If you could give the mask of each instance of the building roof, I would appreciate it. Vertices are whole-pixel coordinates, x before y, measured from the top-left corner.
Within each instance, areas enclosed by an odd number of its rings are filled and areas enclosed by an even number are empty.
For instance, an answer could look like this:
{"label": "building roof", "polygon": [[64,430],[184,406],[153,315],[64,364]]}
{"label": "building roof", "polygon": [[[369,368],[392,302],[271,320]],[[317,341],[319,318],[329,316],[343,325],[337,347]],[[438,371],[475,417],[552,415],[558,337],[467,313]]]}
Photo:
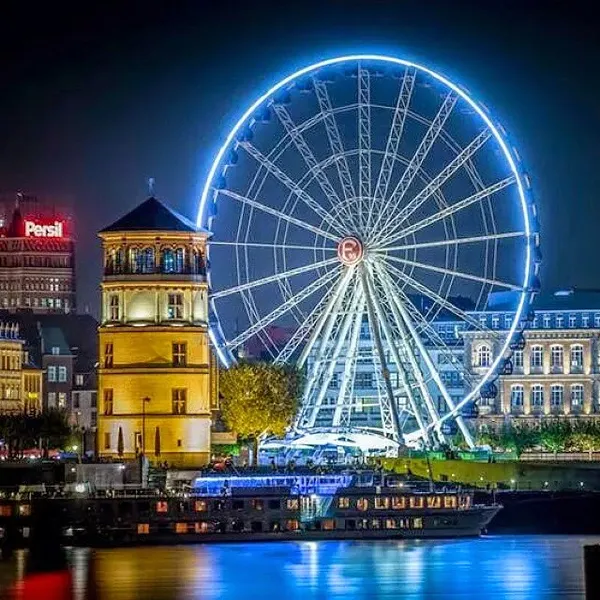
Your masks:
{"label": "building roof", "polygon": [[[585,310],[596,311],[600,310],[600,290],[590,289],[566,289],[547,292],[543,292],[536,295],[532,307],[536,312],[549,311],[570,311]],[[486,312],[505,311],[510,312],[516,309],[518,297],[518,292],[506,291],[508,292],[495,292],[489,295]]]}
{"label": "building roof", "polygon": [[182,232],[208,232],[154,197],[150,197],[135,208],[116,221],[112,224],[102,229],[100,233],[110,232],[133,231],[159,231]]}

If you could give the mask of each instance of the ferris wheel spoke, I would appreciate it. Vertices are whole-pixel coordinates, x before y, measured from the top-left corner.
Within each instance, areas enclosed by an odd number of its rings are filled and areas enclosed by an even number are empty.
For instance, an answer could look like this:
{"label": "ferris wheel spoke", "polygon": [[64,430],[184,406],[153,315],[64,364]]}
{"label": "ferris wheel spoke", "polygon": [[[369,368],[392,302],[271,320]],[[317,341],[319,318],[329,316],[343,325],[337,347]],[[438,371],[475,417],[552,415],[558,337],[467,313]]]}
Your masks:
{"label": "ferris wheel spoke", "polygon": [[500,339],[501,335],[498,333],[485,327],[477,320],[434,291],[419,282],[399,269],[395,268],[393,265],[387,264],[386,267],[400,279],[406,283],[416,291],[428,297],[441,307],[452,313],[476,329],[489,335],[490,337]]}
{"label": "ferris wheel spoke", "polygon": [[[400,439],[402,430],[398,413],[398,409],[392,388],[383,345],[379,331],[379,326],[383,329],[385,336],[390,338],[387,321],[372,287],[371,276],[367,268],[363,266],[361,272],[363,287],[365,291],[368,317],[372,328],[373,338],[383,373],[385,391],[389,401],[391,413],[393,418],[395,434]],[[398,366],[398,373],[406,392],[412,409],[423,439],[428,443],[428,437],[424,422],[413,394],[404,366],[399,361]],[[390,345],[390,349],[394,352],[395,346]]]}
{"label": "ferris wheel spoke", "polygon": [[[274,103],[272,106],[282,125],[287,133],[291,138],[311,173],[313,173],[315,178],[329,202],[331,208],[337,211],[341,203],[339,196],[329,180],[323,168],[318,162],[314,154],[301,132],[299,127],[295,124],[288,110],[281,104]],[[342,216],[349,217],[347,214]]]}
{"label": "ferris wheel spoke", "polygon": [[219,193],[229,197],[249,206],[292,224],[310,231],[315,234],[334,241],[338,242],[341,238],[311,224],[291,216],[283,212],[261,203],[248,197],[227,189],[220,189]]}
{"label": "ferris wheel spoke", "polygon": [[320,111],[323,116],[323,120],[331,149],[333,155],[339,157],[335,162],[336,167],[345,199],[347,201],[355,197],[354,184],[350,172],[349,166],[345,155],[344,148],[327,88],[325,83],[313,77],[314,88]]}
{"label": "ferris wheel spoke", "polygon": [[253,324],[243,332],[238,335],[226,345],[231,349],[235,349],[274,321],[305,300],[332,280],[339,275],[338,270],[332,270],[327,273],[310,284],[278,306],[278,307]]}
{"label": "ferris wheel spoke", "polygon": [[487,129],[482,132],[466,147],[405,206],[398,212],[394,212],[393,221],[389,220],[384,227],[394,224],[387,234],[389,236],[393,235],[412,214],[417,210],[447,181],[451,178],[453,174],[461,168],[492,136],[491,132]]}
{"label": "ferris wheel spoke", "polygon": [[[514,232],[497,233],[481,236],[464,237],[431,242],[423,242],[394,246],[385,246],[380,250],[376,249],[372,250],[378,254],[386,255],[386,253],[397,251],[404,251],[413,249],[417,249],[467,244],[482,243],[504,239],[524,237],[528,235],[523,231],[512,231]],[[329,249],[334,250],[334,248]]]}
{"label": "ferris wheel spoke", "polygon": [[349,306],[343,318],[342,323],[337,333],[337,338],[329,361],[319,387],[308,422],[306,426],[310,428],[314,427],[319,412],[321,408],[342,351],[347,342],[348,334],[362,297],[363,290],[358,286],[352,295]]}
{"label": "ferris wheel spoke", "polygon": [[[420,355],[442,395],[451,413],[456,410],[456,406],[432,361],[430,356],[415,328],[413,323],[407,311],[389,286],[389,278],[381,268],[377,270],[382,277],[383,285],[387,288],[387,292],[392,304],[392,312],[396,312],[397,316],[403,324],[415,343]],[[475,445],[469,430],[460,415],[456,415],[456,421],[463,434],[465,441],[471,448]],[[441,432],[441,426],[444,420],[438,416],[438,418],[428,426],[434,428]]]}
{"label": "ferris wheel spoke", "polygon": [[383,223],[389,223],[395,216],[397,208],[401,205],[402,199],[407,191],[426,158],[429,152],[435,143],[446,121],[453,109],[458,99],[458,95],[453,91],[448,93],[427,131],[418,146],[415,152],[396,186],[378,216],[373,228],[376,233],[375,241],[379,239],[381,235],[379,227]]}
{"label": "ferris wheel spoke", "polygon": [[[242,241],[244,242],[236,241],[218,241],[210,239],[209,244],[212,246],[218,246],[258,248],[289,250],[303,250],[314,251],[314,246],[309,246],[289,244],[265,243],[257,243]],[[320,246],[318,250],[330,251],[334,252],[338,249],[334,247],[328,246]]]}
{"label": "ferris wheel spoke", "polygon": [[254,146],[248,142],[240,142],[240,146],[245,150],[260,164],[303,202],[307,206],[335,231],[342,232],[339,222],[304,190],[275,164],[271,161]]}
{"label": "ferris wheel spoke", "polygon": [[493,286],[516,291],[521,291],[521,286],[502,281],[488,278],[447,268],[434,266],[428,264],[392,256],[388,256],[387,259],[400,263],[426,270],[439,273],[457,277],[464,279],[484,283]]}
{"label": "ferris wheel spoke", "polygon": [[377,241],[381,244],[391,244],[435,223],[447,218],[502,190],[503,189],[516,183],[516,177],[512,175],[499,181],[484,189],[480,190],[472,195],[451,205],[448,207],[402,230],[396,235],[387,236]]}
{"label": "ferris wheel spoke", "polygon": [[389,184],[393,171],[395,159],[398,154],[399,145],[402,138],[405,122],[413,91],[416,77],[416,70],[410,67],[405,70],[393,115],[384,153],[375,189],[374,198],[374,207],[378,209],[378,203],[382,203],[387,196]]}
{"label": "ferris wheel spoke", "polygon": [[365,206],[369,207],[369,213],[366,218],[366,222],[369,223],[371,219],[371,212],[373,207],[370,201],[371,197],[371,111],[370,88],[370,78],[369,73],[359,62],[357,79],[358,87],[358,113],[359,163],[359,224],[361,228],[361,233],[364,233],[365,221]]}
{"label": "ferris wheel spoke", "polygon": [[344,364],[344,368],[340,385],[332,422],[333,427],[338,427],[342,424],[345,414],[351,410],[355,376],[358,359],[357,353],[363,316],[365,308],[365,302],[363,297],[356,311],[350,334],[347,355]]}
{"label": "ferris wheel spoke", "polygon": [[261,286],[304,273],[338,262],[337,257],[296,268],[270,276],[221,290],[216,291],[211,294],[213,300]]}

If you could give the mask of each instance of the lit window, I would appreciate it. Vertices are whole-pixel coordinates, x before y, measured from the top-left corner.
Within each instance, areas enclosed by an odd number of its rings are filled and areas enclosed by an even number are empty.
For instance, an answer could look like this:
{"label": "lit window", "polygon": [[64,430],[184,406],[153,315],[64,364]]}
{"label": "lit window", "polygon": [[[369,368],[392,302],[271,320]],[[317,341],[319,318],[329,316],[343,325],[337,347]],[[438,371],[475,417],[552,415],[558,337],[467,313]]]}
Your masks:
{"label": "lit window", "polygon": [[137,526],[137,533],[141,535],[148,534],[149,534],[149,532],[150,528],[148,523],[139,523]]}
{"label": "lit window", "polygon": [[196,500],[195,503],[195,511],[198,512],[205,512],[207,509],[207,504],[205,500]]}
{"label": "lit window", "polygon": [[350,504],[350,499],[347,497],[340,497],[338,500],[338,507],[344,509],[345,509],[349,508]]}
{"label": "lit window", "polygon": [[410,508],[424,508],[424,498],[421,496],[414,496],[410,498]]}
{"label": "lit window", "polygon": [[489,346],[485,345],[482,345],[477,348],[476,357],[476,367],[489,367],[491,363],[491,351]]}
{"label": "lit window", "polygon": [[392,497],[392,508],[394,509],[401,510],[406,508],[406,498],[404,497]]}
{"label": "lit window", "polygon": [[48,406],[51,408],[56,408],[56,393],[54,392],[49,392],[48,395]]}
{"label": "lit window", "polygon": [[555,384],[551,386],[551,405],[554,407],[560,407],[563,403],[563,385],[559,384]]}
{"label": "lit window", "polygon": [[139,272],[144,273],[153,273],[155,268],[154,252],[153,248],[146,248],[139,254]]}
{"label": "lit window", "polygon": [[104,395],[103,399],[104,403],[104,415],[109,416],[113,414],[113,389],[104,389]]}
{"label": "lit window", "polygon": [[187,533],[188,529],[188,527],[187,523],[183,522],[179,522],[175,524],[175,532],[178,534],[183,534]]}
{"label": "lit window", "polygon": [[542,385],[538,384],[531,385],[531,404],[535,407],[539,407],[543,406],[544,400],[544,389]]}
{"label": "lit window", "polygon": [[57,367],[53,365],[49,366],[48,367],[48,382],[56,382],[57,380]]}
{"label": "lit window", "polygon": [[514,407],[519,407],[523,406],[524,394],[524,389],[523,385],[513,385],[511,388],[511,405]]}
{"label": "lit window", "polygon": [[113,349],[113,343],[106,343],[104,347],[104,367],[109,368],[113,367],[114,362]]}
{"label": "lit window", "polygon": [[179,293],[168,293],[168,299],[167,314],[169,319],[183,319],[183,294]]}
{"label": "lit window", "polygon": [[368,510],[369,504],[369,502],[367,498],[359,498],[357,501],[356,506],[358,510],[363,511],[364,511]]}
{"label": "lit window", "polygon": [[173,414],[180,415],[186,414],[186,403],[187,389],[177,388],[172,390],[172,410]]}
{"label": "lit window", "polygon": [[518,369],[522,369],[523,367],[523,351],[521,350],[515,350],[513,356],[513,362],[514,368]]}
{"label": "lit window", "polygon": [[571,387],[571,406],[576,407],[582,406],[584,398],[584,386],[581,384],[573,384]]}
{"label": "lit window", "polygon": [[486,327],[487,323],[487,316],[485,315],[479,315],[479,323],[481,326],[482,327]]}
{"label": "lit window", "polygon": [[187,343],[172,343],[172,358],[173,366],[187,366]]}
{"label": "lit window", "polygon": [[582,323],[582,327],[587,328],[589,325],[589,315],[587,314],[582,314],[581,319]]}
{"label": "lit window", "polygon": [[109,304],[109,319],[112,321],[118,321],[120,318],[120,313],[119,298],[118,294],[111,294]]}
{"label": "lit window", "polygon": [[286,505],[288,510],[299,510],[299,499],[295,498],[293,498],[287,500],[287,504]]}
{"label": "lit window", "polygon": [[77,374],[75,377],[75,382],[77,386],[82,386],[84,382],[84,375],[82,374]]}
{"label": "lit window", "polygon": [[546,313],[543,317],[543,327],[546,328],[550,328],[551,317],[547,314]]}
{"label": "lit window", "polygon": [[51,349],[51,354],[54,355],[60,355],[60,347],[56,346],[53,346]]}
{"label": "lit window", "polygon": [[576,371],[583,369],[583,346],[579,344],[571,346],[570,359],[571,366],[571,370]]}
{"label": "lit window", "polygon": [[427,499],[427,508],[441,508],[442,506],[442,497],[440,496],[428,496]]}
{"label": "lit window", "polygon": [[563,316],[561,315],[557,315],[556,318],[556,328],[562,328],[563,326]]}
{"label": "lit window", "polygon": [[570,315],[569,318],[569,327],[571,328],[575,328],[576,326],[576,322],[577,320],[576,315]]}
{"label": "lit window", "polygon": [[375,508],[378,509],[387,509],[389,506],[389,498],[387,497],[383,497],[377,496],[375,499]]}
{"label": "lit window", "polygon": [[493,315],[492,318],[492,329],[498,329],[499,327],[499,316],[495,315]]}
{"label": "lit window", "polygon": [[67,370],[66,366],[59,366],[58,369],[58,381],[63,383],[67,381]]}
{"label": "lit window", "polygon": [[419,529],[423,528],[423,520],[421,517],[417,517],[412,519],[412,525],[414,529]]}
{"label": "lit window", "polygon": [[530,360],[530,364],[531,368],[536,369],[541,369],[543,364],[543,346],[536,345],[531,347]]}
{"label": "lit window", "polygon": [[66,393],[58,393],[58,408],[61,409],[65,409],[66,407]]}
{"label": "lit window", "polygon": [[165,501],[158,501],[156,504],[156,512],[159,513],[167,513],[168,511],[168,503]]}
{"label": "lit window", "polygon": [[563,347],[559,345],[553,345],[551,348],[551,368],[556,370],[563,368],[563,355],[564,357]]}

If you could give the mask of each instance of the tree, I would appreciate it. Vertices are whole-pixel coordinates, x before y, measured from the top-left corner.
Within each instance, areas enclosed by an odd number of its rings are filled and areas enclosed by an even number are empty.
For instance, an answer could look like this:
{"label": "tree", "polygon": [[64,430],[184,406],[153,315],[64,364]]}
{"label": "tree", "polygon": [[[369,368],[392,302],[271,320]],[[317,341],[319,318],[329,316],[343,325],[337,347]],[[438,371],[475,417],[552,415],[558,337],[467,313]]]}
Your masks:
{"label": "tree", "polygon": [[549,423],[543,423],[540,428],[539,441],[544,448],[556,454],[565,450],[572,434],[572,427],[568,421],[555,420]]}
{"label": "tree", "polygon": [[580,452],[588,452],[590,461],[592,458],[592,453],[600,449],[600,430],[595,422],[586,422],[584,423],[579,423],[573,428],[567,444],[569,450]]}
{"label": "tree", "polygon": [[533,447],[538,443],[538,431],[527,425],[514,425],[510,424],[503,426],[499,434],[499,438],[498,442],[500,446],[509,451],[513,451],[516,455],[519,458],[524,451]]}
{"label": "tree", "polygon": [[302,375],[296,368],[260,362],[254,363],[246,362],[235,365],[220,372],[220,387],[222,415],[227,427],[236,432],[241,439],[252,440],[257,444],[259,436],[265,433],[272,433],[276,435],[284,435],[298,409],[302,386]]}

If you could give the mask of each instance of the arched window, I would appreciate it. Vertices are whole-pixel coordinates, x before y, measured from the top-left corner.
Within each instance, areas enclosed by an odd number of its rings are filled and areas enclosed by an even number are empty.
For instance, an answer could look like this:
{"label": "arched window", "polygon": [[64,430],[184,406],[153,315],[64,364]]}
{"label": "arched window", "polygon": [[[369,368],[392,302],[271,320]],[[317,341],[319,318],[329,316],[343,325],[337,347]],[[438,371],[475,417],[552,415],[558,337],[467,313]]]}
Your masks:
{"label": "arched window", "polygon": [[531,385],[531,402],[532,406],[537,407],[542,407],[544,402],[544,389],[542,385],[538,384]]}
{"label": "arched window", "polygon": [[584,386],[581,384],[573,384],[571,387],[571,406],[575,408],[576,407],[580,407],[583,405],[584,395]]}
{"label": "arched window", "polygon": [[518,384],[511,386],[511,406],[516,407],[522,407],[524,399],[524,389],[523,385]]}
{"label": "arched window", "polygon": [[553,345],[551,348],[551,368],[554,370],[563,370],[563,360],[564,356],[563,347],[559,345]]}
{"label": "arched window", "polygon": [[476,367],[489,367],[491,363],[491,351],[489,346],[486,345],[482,345],[477,348],[476,355]]}
{"label": "arched window", "polygon": [[141,265],[141,273],[153,273],[155,269],[155,264],[154,249],[150,247],[144,249],[141,253],[140,261]]}
{"label": "arched window", "polygon": [[559,407],[563,405],[564,393],[564,388],[562,384],[553,384],[551,387],[551,405],[554,407]]}
{"label": "arched window", "polygon": [[175,254],[172,248],[166,248],[162,250],[161,265],[161,271],[164,273],[171,273],[175,272]]}
{"label": "arched window", "polygon": [[131,248],[129,252],[129,257],[130,273],[138,273],[142,272],[143,255],[141,250],[137,248]]}
{"label": "arched window", "polygon": [[194,250],[192,257],[192,270],[194,274],[205,274],[204,264],[204,260],[202,254],[199,250]]}
{"label": "arched window", "polygon": [[541,370],[543,363],[543,346],[536,345],[531,347],[530,358],[530,364],[531,368],[537,370]]}
{"label": "arched window", "polygon": [[570,356],[571,370],[574,371],[581,371],[583,368],[583,346],[580,344],[576,344],[571,346]]}

